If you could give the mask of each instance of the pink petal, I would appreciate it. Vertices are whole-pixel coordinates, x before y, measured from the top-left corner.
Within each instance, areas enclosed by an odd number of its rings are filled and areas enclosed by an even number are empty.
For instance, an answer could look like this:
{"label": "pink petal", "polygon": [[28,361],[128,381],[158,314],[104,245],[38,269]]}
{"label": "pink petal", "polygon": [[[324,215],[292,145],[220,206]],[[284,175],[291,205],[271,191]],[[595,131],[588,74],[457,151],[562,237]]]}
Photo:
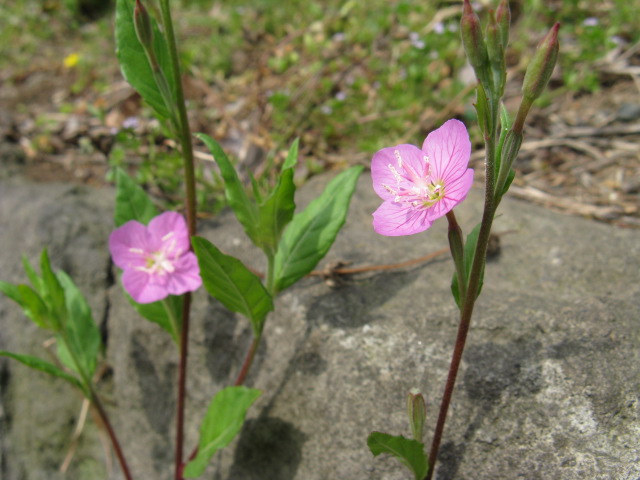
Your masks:
{"label": "pink petal", "polygon": [[467,130],[463,123],[452,118],[439,128],[431,132],[424,141],[422,149],[427,156],[431,167],[431,176],[434,181],[438,181],[442,180],[446,184],[462,176],[467,168],[470,156],[471,146]]}
{"label": "pink petal", "polygon": [[174,265],[175,271],[169,277],[167,285],[168,292],[173,295],[179,295],[197,290],[202,285],[202,281],[196,255],[192,252],[187,252],[180,257]]}
{"label": "pink petal", "polygon": [[[389,166],[391,165],[396,171],[406,182],[413,183],[416,175],[421,178],[425,177],[425,168],[424,153],[414,145],[404,144],[393,147],[385,148],[378,151],[372,159],[371,170],[374,191],[384,200],[394,200],[396,196],[385,187],[385,185],[396,191],[398,180]],[[402,159],[402,164],[399,164],[396,151]]]}
{"label": "pink petal", "polygon": [[[141,266],[146,262],[139,251],[145,252],[149,251],[149,238],[147,228],[139,222],[133,220],[126,223],[112,232],[109,238],[109,249],[114,263],[120,268],[125,269],[136,266]],[[132,249],[138,251],[138,253],[131,252]]]}
{"label": "pink petal", "polygon": [[396,236],[409,235],[421,232],[429,228],[432,223],[429,219],[426,210],[420,210],[409,207],[403,204],[386,201],[372,214],[374,218],[373,223],[374,230],[381,235],[390,236]]}
{"label": "pink petal", "polygon": [[175,242],[175,249],[185,252],[190,248],[189,235],[185,219],[181,214],[171,211],[167,211],[153,218],[148,225],[149,232],[153,239],[158,242],[156,250],[160,249],[164,239],[171,233],[169,242]]}
{"label": "pink petal", "polygon": [[167,297],[169,293],[166,287],[154,283],[152,275],[142,271],[131,269],[123,271],[122,279],[123,285],[125,289],[137,303],[146,304],[161,300]]}
{"label": "pink petal", "polygon": [[433,221],[445,215],[465,199],[472,186],[474,173],[473,169],[468,169],[461,177],[445,186],[445,197],[428,209],[428,216],[431,221]]}

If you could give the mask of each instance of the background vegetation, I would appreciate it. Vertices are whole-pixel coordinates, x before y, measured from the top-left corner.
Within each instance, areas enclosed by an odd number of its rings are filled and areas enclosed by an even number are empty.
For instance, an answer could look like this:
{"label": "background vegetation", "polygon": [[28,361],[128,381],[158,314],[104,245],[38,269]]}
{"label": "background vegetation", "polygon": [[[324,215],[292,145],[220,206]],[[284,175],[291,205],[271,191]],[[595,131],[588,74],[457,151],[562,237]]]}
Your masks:
{"label": "background vegetation", "polygon": [[[183,60],[193,129],[219,138],[241,167],[265,178],[293,139],[300,136],[304,166],[298,174],[300,181],[312,174],[356,163],[366,164],[378,148],[399,143],[421,143],[426,133],[453,115],[470,123],[475,115],[470,94],[473,81],[471,71],[466,67],[458,31],[461,6],[459,1],[389,0],[354,1],[186,0],[174,1],[174,15]],[[180,163],[175,147],[164,139],[163,128],[153,118],[149,109],[122,83],[114,53],[112,4],[105,0],[25,0],[0,4],[0,80],[4,88],[0,101],[14,113],[9,127],[5,126],[4,136],[14,136],[34,159],[68,151],[70,146],[84,154],[96,154],[93,167],[83,174],[91,182],[109,181],[112,166],[125,165],[153,192],[170,203],[180,202]],[[618,46],[637,43],[640,32],[632,23],[640,7],[637,1],[532,0],[512,2],[513,24],[512,44],[508,53],[509,77],[514,80],[508,94],[517,101],[519,84],[534,47],[554,22],[560,20],[562,53],[549,91],[539,105],[565,94],[579,95],[598,91],[607,81],[595,65]],[[200,204],[211,213],[221,207],[219,183],[214,165],[202,153]],[[482,19],[492,4],[483,0],[475,5]],[[75,133],[69,119],[79,124]],[[25,121],[29,135],[23,135]]]}

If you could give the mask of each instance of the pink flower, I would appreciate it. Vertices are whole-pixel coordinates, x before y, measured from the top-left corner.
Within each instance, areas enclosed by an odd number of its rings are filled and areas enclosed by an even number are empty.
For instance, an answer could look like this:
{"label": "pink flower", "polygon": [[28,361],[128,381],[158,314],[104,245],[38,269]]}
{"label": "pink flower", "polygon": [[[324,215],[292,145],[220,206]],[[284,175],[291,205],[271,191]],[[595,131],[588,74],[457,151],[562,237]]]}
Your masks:
{"label": "pink flower", "polygon": [[124,270],[122,280],[125,289],[137,303],[151,303],[165,298],[169,295],[178,295],[198,289],[202,282],[196,255],[189,250],[190,245],[188,231],[184,217],[176,212],[165,212],[152,219],[147,227],[133,219],[112,232],[109,238],[109,247],[114,263]]}
{"label": "pink flower", "polygon": [[373,214],[373,224],[375,232],[388,236],[410,235],[421,232],[429,228],[434,220],[443,216],[466,198],[473,182],[473,170],[468,167],[471,147],[467,130],[462,122],[452,119],[436,130],[429,133],[423,144],[422,150],[412,145],[405,144],[380,150],[373,156],[371,169],[374,191],[385,201]]}

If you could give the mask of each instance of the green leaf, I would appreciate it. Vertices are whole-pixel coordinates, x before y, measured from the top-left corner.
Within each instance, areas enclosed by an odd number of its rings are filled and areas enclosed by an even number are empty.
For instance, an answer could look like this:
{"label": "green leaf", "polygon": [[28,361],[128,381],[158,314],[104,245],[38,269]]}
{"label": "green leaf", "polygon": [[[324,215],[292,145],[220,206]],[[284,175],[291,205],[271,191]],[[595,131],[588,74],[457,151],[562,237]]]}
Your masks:
{"label": "green leaf", "polygon": [[142,304],[135,302],[127,293],[127,297],[134,308],[142,317],[158,325],[170,334],[175,343],[179,343],[182,315],[183,296],[178,296],[170,295],[166,298],[160,301],[147,304]]}
{"label": "green leaf", "polygon": [[290,168],[281,173],[277,183],[274,189],[259,207],[259,219],[256,231],[256,238],[259,247],[269,254],[273,255],[276,251],[278,243],[284,229],[293,217],[295,210],[295,203],[294,198],[296,189],[293,179],[294,169]]}
{"label": "green leaf", "polygon": [[359,176],[362,170],[361,165],[349,169],[336,176],[327,186],[322,194],[311,202],[303,211],[295,215],[285,231],[280,241],[275,259],[275,291],[279,292],[290,286],[311,271],[326,254],[335,240],[336,236],[346,220],[349,204]]}
{"label": "green leaf", "polygon": [[43,281],[31,265],[27,257],[23,255],[22,260],[23,266],[26,273],[32,285],[40,296],[44,295],[45,290]]}
{"label": "green leaf", "polygon": [[200,438],[197,456],[185,466],[184,478],[194,478],[200,476],[204,471],[210,460],[215,453],[229,444],[241,429],[247,411],[250,407],[262,393],[258,390],[241,386],[228,387],[217,393],[211,402],[200,429]]}
{"label": "green leaf", "polygon": [[515,177],[516,173],[516,171],[512,168],[510,168],[501,193],[500,198],[505,195],[508,191]]}
{"label": "green leaf", "polygon": [[41,328],[48,329],[54,329],[49,317],[49,313],[46,306],[41,298],[34,289],[27,285],[15,285],[5,282],[0,281],[0,292],[4,293],[9,298],[21,306],[23,313]]}
{"label": "green leaf", "polygon": [[259,221],[257,229],[257,237],[261,248],[269,255],[275,254],[281,236],[284,229],[293,217],[295,210],[295,195],[296,187],[293,179],[294,175],[294,168],[297,162],[299,140],[295,139],[291,146],[276,185],[265,201],[259,203]]}
{"label": "green leaf", "polygon": [[151,199],[144,190],[133,181],[121,168],[116,169],[116,202],[114,216],[114,222],[117,228],[131,220],[137,221],[145,225],[153,218],[159,214]]}
{"label": "green leaf", "polygon": [[55,325],[59,325],[63,321],[67,314],[67,310],[65,300],[65,292],[57,277],[52,270],[47,250],[45,248],[41,255],[41,259],[40,263],[42,284],[44,290],[41,295],[45,304],[50,312]]}
{"label": "green leaf", "polygon": [[238,176],[236,171],[221,147],[214,139],[204,134],[196,134],[196,137],[203,141],[211,152],[216,162],[220,169],[224,184],[226,198],[229,205],[234,212],[238,220],[242,225],[245,231],[254,244],[258,245],[257,236],[257,226],[259,219],[259,213],[256,204],[250,200],[244,187]]}
{"label": "green leaf", "polygon": [[29,318],[41,328],[54,330],[57,329],[56,322],[52,320],[50,312],[43,300],[34,289],[27,285],[19,285],[17,286],[21,299],[20,303],[26,316]]}
{"label": "green leaf", "polygon": [[[134,88],[155,111],[159,116],[165,119],[171,118],[171,113],[168,109],[155,79],[146,54],[136,35],[133,16],[134,6],[132,0],[117,0],[116,6],[115,27],[116,53],[122,73],[127,82]],[[153,47],[160,69],[164,72],[170,91],[175,99],[175,85],[167,43],[164,36],[153,19],[151,19],[153,31]]]}
{"label": "green leaf", "polygon": [[6,296],[21,306],[23,306],[22,296],[19,290],[18,286],[8,283],[9,282],[0,281],[0,292],[4,293]]}
{"label": "green leaf", "polygon": [[62,327],[65,331],[57,336],[58,354],[62,362],[67,366],[80,374],[83,378],[90,379],[94,374],[102,344],[99,330],[93,319],[90,306],[80,291],[69,276],[64,272],[60,271],[57,276],[63,288],[66,300],[66,309],[68,314]]}
{"label": "green leaf", "polygon": [[293,142],[289,150],[286,158],[282,168],[283,173],[287,169],[296,167],[299,151],[299,140],[297,137]]}
{"label": "green leaf", "polygon": [[[464,268],[467,285],[468,283],[472,265],[474,260],[481,224],[480,223],[468,234],[464,247]],[[456,273],[454,273],[451,285],[451,290],[458,307],[462,309],[462,300],[459,293],[459,287]],[[484,271],[484,265],[480,275],[480,280],[478,286],[478,290],[476,293],[476,299],[482,290]]]}
{"label": "green leaf", "polygon": [[372,432],[367,439],[368,446],[373,455],[377,456],[382,453],[387,453],[392,455],[399,459],[401,463],[411,470],[414,474],[416,480],[421,480],[426,476],[428,469],[428,462],[427,457],[424,451],[424,445],[420,442],[416,440],[404,438],[403,436],[393,436],[385,433],[377,432]]}
{"label": "green leaf", "polygon": [[37,357],[27,355],[17,354],[0,350],[0,356],[12,358],[29,367],[63,379],[67,381],[84,392],[88,396],[87,390],[77,378],[65,372],[56,366]]}
{"label": "green leaf", "polygon": [[243,263],[234,257],[223,254],[209,241],[201,237],[192,237],[192,244],[197,257],[204,286],[210,295],[217,299],[229,310],[243,314],[251,321],[254,333],[257,337],[261,333],[263,324],[267,314],[274,309],[271,296],[257,276],[246,268]]}

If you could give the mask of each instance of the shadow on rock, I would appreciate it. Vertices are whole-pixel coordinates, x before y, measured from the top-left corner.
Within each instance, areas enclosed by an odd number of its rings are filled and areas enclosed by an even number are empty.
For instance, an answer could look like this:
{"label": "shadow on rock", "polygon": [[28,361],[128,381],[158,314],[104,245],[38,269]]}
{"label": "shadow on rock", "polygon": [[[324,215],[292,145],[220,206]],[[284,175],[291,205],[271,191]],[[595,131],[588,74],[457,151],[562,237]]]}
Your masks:
{"label": "shadow on rock", "polygon": [[324,322],[335,328],[355,328],[360,327],[374,320],[369,312],[373,310],[391,298],[418,278],[418,270],[378,274],[372,277],[338,288],[316,298],[309,307],[308,319],[313,322]]}
{"label": "shadow on rock", "polygon": [[243,352],[242,347],[244,340],[235,338],[235,332],[237,321],[235,314],[222,307],[216,302],[211,301],[208,307],[204,322],[204,344],[206,348],[206,366],[212,378],[217,382],[227,382],[232,372],[242,361]]}
{"label": "shadow on rock", "polygon": [[166,365],[164,374],[160,376],[150,355],[144,344],[135,335],[132,339],[132,359],[143,401],[143,410],[149,424],[162,440],[154,445],[152,450],[153,454],[154,468],[158,472],[164,468],[166,460],[166,452],[171,450],[169,430],[174,415],[175,405],[173,387],[174,380],[176,376],[175,367],[171,365]]}
{"label": "shadow on rock", "polygon": [[246,421],[242,430],[238,445],[235,452],[234,462],[227,480],[290,480],[294,478],[302,458],[302,446],[306,439],[304,434],[295,428],[292,424],[277,418],[265,417]]}

